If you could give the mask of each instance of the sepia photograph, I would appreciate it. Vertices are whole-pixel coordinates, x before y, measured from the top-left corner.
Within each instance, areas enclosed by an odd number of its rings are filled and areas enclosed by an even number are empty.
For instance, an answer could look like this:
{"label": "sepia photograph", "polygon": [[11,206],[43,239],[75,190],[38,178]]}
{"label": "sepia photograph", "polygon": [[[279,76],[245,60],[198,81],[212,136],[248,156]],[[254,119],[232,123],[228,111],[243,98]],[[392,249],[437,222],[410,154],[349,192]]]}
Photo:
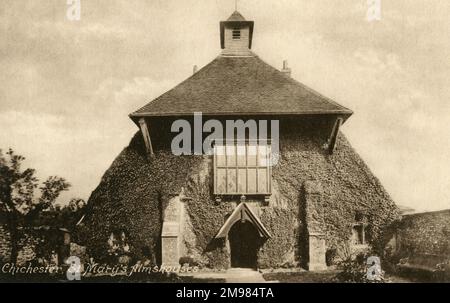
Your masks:
{"label": "sepia photograph", "polygon": [[[443,0],[0,0],[0,283],[134,283],[178,285],[171,294],[174,299],[207,301],[241,299],[277,299],[277,284],[318,283],[450,283],[450,1]],[[193,283],[207,283],[221,288],[193,287]],[[233,288],[225,285],[244,284]]]}

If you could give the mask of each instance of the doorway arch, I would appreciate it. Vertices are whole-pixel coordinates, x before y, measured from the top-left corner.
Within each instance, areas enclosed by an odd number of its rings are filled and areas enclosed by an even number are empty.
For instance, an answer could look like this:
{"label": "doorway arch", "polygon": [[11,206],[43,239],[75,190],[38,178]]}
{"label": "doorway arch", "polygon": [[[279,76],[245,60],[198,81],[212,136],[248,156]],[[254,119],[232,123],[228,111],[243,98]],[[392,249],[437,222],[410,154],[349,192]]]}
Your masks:
{"label": "doorway arch", "polygon": [[260,245],[260,238],[259,234],[257,230],[251,222],[247,220],[243,221],[239,220],[231,228],[228,234],[230,247],[231,263],[231,267],[236,268],[251,268],[256,269],[257,265],[257,255]]}

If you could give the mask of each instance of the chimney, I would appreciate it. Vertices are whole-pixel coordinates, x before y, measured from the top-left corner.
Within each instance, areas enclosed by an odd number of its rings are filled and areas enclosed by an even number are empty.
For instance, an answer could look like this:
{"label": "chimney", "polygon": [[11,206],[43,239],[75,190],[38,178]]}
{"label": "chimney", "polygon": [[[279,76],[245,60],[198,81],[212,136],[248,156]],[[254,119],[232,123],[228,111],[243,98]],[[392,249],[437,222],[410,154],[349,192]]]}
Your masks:
{"label": "chimney", "polygon": [[194,65],[193,68],[193,74],[195,74],[198,70],[198,69],[197,65]]}
{"label": "chimney", "polygon": [[291,70],[288,66],[288,64],[287,60],[284,60],[283,63],[283,69],[280,71],[284,74],[289,77],[291,77]]}

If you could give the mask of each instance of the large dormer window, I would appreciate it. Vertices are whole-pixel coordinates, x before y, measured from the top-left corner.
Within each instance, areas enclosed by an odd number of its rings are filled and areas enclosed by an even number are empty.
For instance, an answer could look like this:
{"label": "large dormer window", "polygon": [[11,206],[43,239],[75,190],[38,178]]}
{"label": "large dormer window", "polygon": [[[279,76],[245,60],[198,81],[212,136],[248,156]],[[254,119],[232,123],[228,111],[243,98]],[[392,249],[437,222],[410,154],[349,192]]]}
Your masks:
{"label": "large dormer window", "polygon": [[240,40],[241,38],[241,30],[239,29],[233,29],[232,32],[232,36],[233,40]]}
{"label": "large dormer window", "polygon": [[270,166],[271,146],[268,142],[261,143],[245,141],[231,144],[215,145],[214,150],[214,191],[215,195],[259,195],[268,196],[271,192],[271,170]]}

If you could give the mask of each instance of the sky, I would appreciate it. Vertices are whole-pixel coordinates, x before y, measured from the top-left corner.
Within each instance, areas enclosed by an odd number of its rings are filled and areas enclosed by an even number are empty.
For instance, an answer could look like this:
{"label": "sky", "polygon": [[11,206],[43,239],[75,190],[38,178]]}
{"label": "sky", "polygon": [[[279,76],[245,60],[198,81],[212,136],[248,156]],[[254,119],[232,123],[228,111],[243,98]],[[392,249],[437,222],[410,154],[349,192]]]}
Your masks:
{"label": "sky", "polygon": [[[194,65],[202,67],[214,59],[220,52],[219,21],[224,20],[234,11],[235,0],[81,0],[80,21],[70,21],[66,14],[68,7],[66,0],[1,0],[0,8],[0,148],[5,150],[10,147],[27,158],[25,165],[36,169],[41,180],[51,175],[64,176],[73,186],[58,201],[64,203],[73,197],[88,198],[113,160],[129,142],[137,128],[128,117],[129,114],[190,76]],[[294,78],[356,112],[341,128],[354,147],[385,187],[396,203],[422,211],[450,208],[450,17],[450,0],[381,0],[381,20],[369,22],[367,18],[368,5],[366,0],[238,0],[238,9],[247,19],[255,21],[253,51],[274,67],[281,68],[283,60],[288,60]]]}

